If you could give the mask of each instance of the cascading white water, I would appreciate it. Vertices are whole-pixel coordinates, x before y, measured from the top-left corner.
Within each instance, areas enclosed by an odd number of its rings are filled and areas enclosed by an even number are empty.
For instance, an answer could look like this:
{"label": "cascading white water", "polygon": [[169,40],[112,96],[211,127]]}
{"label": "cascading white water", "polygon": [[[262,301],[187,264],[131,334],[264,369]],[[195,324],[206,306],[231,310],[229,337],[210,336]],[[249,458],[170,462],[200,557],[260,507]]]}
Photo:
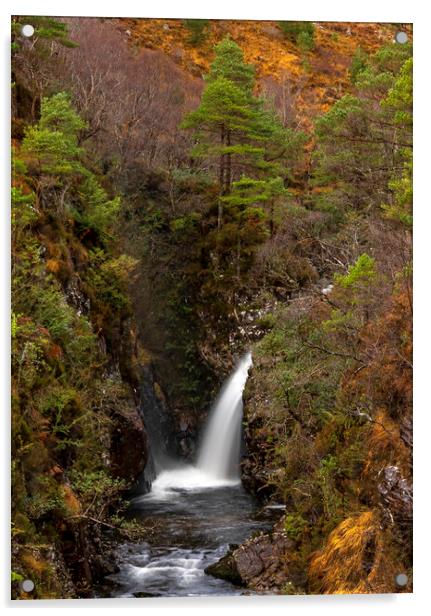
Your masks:
{"label": "cascading white water", "polygon": [[178,461],[173,462],[159,471],[152,484],[150,492],[138,497],[133,500],[134,504],[153,500],[158,501],[171,500],[180,491],[198,490],[236,485],[240,483],[239,462],[241,439],[241,429],[243,405],[242,400],[243,391],[248,377],[248,371],[253,362],[250,351],[241,358],[232,374],[224,384],[218,397],[215,402],[211,411],[209,421],[203,436],[196,465],[186,465]]}
{"label": "cascading white water", "polygon": [[198,469],[207,475],[219,480],[228,480],[239,479],[239,462],[241,439],[241,431],[243,404],[242,395],[248,376],[248,371],[252,363],[251,353],[247,352],[239,361],[233,373],[225,383],[211,411],[209,421],[200,448],[197,464]]}

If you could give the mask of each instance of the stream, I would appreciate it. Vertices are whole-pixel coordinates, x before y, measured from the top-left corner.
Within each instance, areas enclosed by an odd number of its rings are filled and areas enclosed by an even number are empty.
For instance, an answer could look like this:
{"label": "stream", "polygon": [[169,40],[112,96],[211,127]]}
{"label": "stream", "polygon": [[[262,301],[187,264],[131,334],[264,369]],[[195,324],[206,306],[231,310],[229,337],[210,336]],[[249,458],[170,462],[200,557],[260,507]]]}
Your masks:
{"label": "stream", "polygon": [[242,395],[252,362],[251,354],[247,353],[239,361],[233,372],[224,384],[214,404],[203,434],[196,466],[170,459],[161,446],[160,429],[155,415],[151,416],[150,442],[153,449],[155,475],[150,491],[132,499],[128,517],[154,529],[146,543],[126,542],[118,547],[117,556],[119,571],[107,578],[102,588],[98,590],[99,596],[122,597],[194,596],[250,594],[250,591],[204,573],[204,569],[226,554],[230,544],[240,544],[255,532],[270,529],[281,512],[269,507],[262,508],[254,498],[244,490],[240,480],[239,465],[241,442],[241,426],[243,410]]}
{"label": "stream", "polygon": [[161,482],[153,484],[153,491],[132,501],[130,515],[137,520],[141,519],[147,524],[155,523],[156,530],[150,541],[141,544],[125,543],[118,550],[120,571],[108,577],[110,584],[104,590],[112,597],[233,595],[249,592],[226,581],[205,574],[204,569],[224,555],[232,543],[241,543],[255,531],[269,529],[275,521],[276,509],[260,508],[255,500],[244,489],[240,483],[210,486],[203,483],[193,487],[181,485],[181,479],[190,478],[196,479],[196,468],[186,467],[182,470],[160,475]]}

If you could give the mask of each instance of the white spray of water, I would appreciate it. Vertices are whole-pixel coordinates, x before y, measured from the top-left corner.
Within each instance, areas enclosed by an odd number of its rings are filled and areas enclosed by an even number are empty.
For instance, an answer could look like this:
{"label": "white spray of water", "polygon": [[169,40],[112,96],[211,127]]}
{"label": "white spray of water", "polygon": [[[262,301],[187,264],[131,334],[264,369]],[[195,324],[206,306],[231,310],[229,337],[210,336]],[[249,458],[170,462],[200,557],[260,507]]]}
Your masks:
{"label": "white spray of water", "polygon": [[242,395],[248,376],[248,371],[252,363],[251,353],[249,352],[239,361],[234,372],[225,383],[211,411],[209,422],[206,428],[201,446],[197,464],[198,469],[205,474],[217,480],[230,480],[239,479],[239,462],[241,439],[241,429],[243,409]]}
{"label": "white spray of water", "polygon": [[242,397],[252,359],[250,351],[241,358],[232,374],[224,384],[211,410],[208,424],[204,432],[196,465],[175,464],[175,468],[167,468],[159,472],[151,487],[151,492],[134,499],[135,504],[141,501],[153,500],[160,501],[172,499],[178,491],[198,490],[238,484],[240,480],[239,463],[241,440],[241,429],[243,410]]}

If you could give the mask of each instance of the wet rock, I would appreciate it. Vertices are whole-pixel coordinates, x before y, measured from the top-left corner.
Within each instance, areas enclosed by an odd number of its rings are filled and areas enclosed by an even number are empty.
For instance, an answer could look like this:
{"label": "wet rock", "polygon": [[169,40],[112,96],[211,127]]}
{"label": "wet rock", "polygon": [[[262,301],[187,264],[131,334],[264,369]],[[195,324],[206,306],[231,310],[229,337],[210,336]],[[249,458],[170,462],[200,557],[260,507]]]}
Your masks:
{"label": "wet rock", "polygon": [[132,484],[138,480],[144,469],[148,459],[148,441],[147,436],[142,419],[137,409],[130,405],[126,412],[124,411],[115,413],[113,420],[113,427],[111,432],[110,461],[111,470],[114,475]]}
{"label": "wet rock", "polygon": [[[264,501],[271,497],[273,491],[270,483],[269,482],[271,472],[264,468],[261,464],[250,457],[245,457],[241,462],[241,476],[242,482],[246,490],[256,495],[257,498]],[[247,445],[250,454],[250,440],[246,439]]]}
{"label": "wet rock", "polygon": [[73,276],[68,282],[65,291],[67,303],[76,309],[78,316],[84,315],[88,315],[90,310],[90,299],[84,295],[80,288],[79,280],[77,276]]}
{"label": "wet rock", "polygon": [[289,553],[293,550],[294,546],[293,542],[282,532],[277,531],[271,534],[264,533],[257,537],[250,539],[237,550],[234,554],[236,565],[241,578],[248,586],[258,589],[266,589],[268,590],[281,588],[289,579],[289,571],[287,565],[289,558]]}
{"label": "wet rock", "polygon": [[160,387],[156,382],[151,364],[140,366],[139,407],[139,413],[144,423],[149,439],[150,446],[148,470],[152,476],[157,461],[161,462],[174,454],[175,450],[174,442],[176,435],[172,412]]}
{"label": "wet rock", "polygon": [[243,586],[244,582],[238,570],[236,560],[233,553],[238,549],[238,545],[233,544],[229,546],[229,550],[225,556],[215,563],[205,568],[205,573],[217,578],[226,580],[236,585]]}
{"label": "wet rock", "polygon": [[284,585],[290,581],[291,573],[288,568],[289,554],[294,550],[294,544],[284,533],[278,523],[272,533],[263,533],[251,538],[235,549],[231,548],[229,552],[216,563],[208,567],[205,572],[219,578],[225,579],[237,585],[245,586],[260,591],[271,591],[278,592]]}

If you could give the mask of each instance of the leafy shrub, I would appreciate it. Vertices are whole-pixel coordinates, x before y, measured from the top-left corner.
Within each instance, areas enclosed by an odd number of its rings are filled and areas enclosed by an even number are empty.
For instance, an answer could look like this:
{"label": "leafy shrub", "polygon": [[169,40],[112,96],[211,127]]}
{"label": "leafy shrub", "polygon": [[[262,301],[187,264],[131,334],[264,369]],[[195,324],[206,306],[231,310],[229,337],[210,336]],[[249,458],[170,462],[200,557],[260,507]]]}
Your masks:
{"label": "leafy shrub", "polygon": [[299,514],[287,514],[284,519],[284,529],[286,533],[291,539],[296,540],[300,537],[308,525],[307,521]]}
{"label": "leafy shrub", "polygon": [[99,183],[93,174],[88,173],[84,182],[80,187],[79,194],[82,203],[80,212],[75,210],[74,214],[77,221],[87,226],[97,232],[103,240],[107,240],[112,232],[117,217],[119,212],[121,200],[119,196],[109,200],[106,192]]}
{"label": "leafy shrub", "polygon": [[202,43],[205,39],[208,33],[208,29],[210,24],[209,20],[205,19],[187,19],[183,21],[184,26],[189,30],[189,34],[188,41],[191,45],[196,46]]}
{"label": "leafy shrub", "polygon": [[314,24],[311,22],[281,21],[280,20],[279,26],[286,39],[293,43],[295,43],[302,49],[308,51],[313,49],[315,44],[314,37],[315,31]]}
{"label": "leafy shrub", "polygon": [[351,82],[355,84],[358,78],[359,74],[365,70],[367,66],[368,57],[365,51],[359,46],[356,49],[351,61],[351,65],[349,71]]}

